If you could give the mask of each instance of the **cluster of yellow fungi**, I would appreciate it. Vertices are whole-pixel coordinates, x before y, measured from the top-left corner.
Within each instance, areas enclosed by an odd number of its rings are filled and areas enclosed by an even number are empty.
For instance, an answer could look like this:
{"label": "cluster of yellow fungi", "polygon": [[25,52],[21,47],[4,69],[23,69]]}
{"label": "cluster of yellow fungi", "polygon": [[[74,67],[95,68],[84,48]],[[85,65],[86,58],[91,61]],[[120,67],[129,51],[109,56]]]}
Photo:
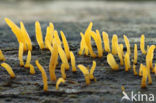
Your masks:
{"label": "cluster of yellow fungi", "polygon": [[[36,20],[35,25],[36,39],[39,46],[41,50],[46,49],[50,50],[51,56],[49,62],[49,72],[50,80],[52,81],[56,81],[56,90],[60,89],[59,88],[60,83],[64,83],[67,78],[66,74],[66,70],[72,69],[72,72],[76,72],[78,71],[77,67],[82,72],[85,78],[86,84],[87,85],[89,85],[91,81],[92,80],[96,81],[96,78],[94,77],[94,73],[96,66],[96,61],[93,61],[91,69],[89,69],[89,66],[87,67],[82,64],[76,64],[76,59],[73,52],[71,51],[67,40],[65,35],[62,30],[61,32],[60,30],[60,38],[58,32],[54,27],[53,23],[50,22],[48,26],[47,25],[45,40],[43,40],[43,37],[40,22]],[[93,31],[92,29],[93,23],[91,22],[84,33],[80,32],[81,39],[80,44],[80,48],[78,53],[79,55],[83,55],[90,56],[94,58],[97,57],[101,58],[102,57],[104,52],[107,52],[107,62],[112,69],[113,70],[118,71],[120,66],[124,66],[125,66],[125,70],[126,72],[130,71],[131,67],[131,50],[130,43],[126,35],[123,35],[124,40],[126,49],[126,52],[124,52],[124,44],[119,44],[118,41],[118,37],[115,33],[112,37],[111,43],[111,47],[110,48],[110,43],[109,36],[106,32],[102,32],[102,39],[99,30]],[[31,64],[32,54],[32,43],[30,38],[24,26],[23,22],[20,22],[20,27],[19,27],[9,19],[5,17],[5,20],[8,25],[17,38],[19,45],[18,57],[20,66],[25,68],[29,68],[30,70],[30,74],[35,74],[35,70],[33,65]],[[144,35],[141,35],[140,45],[140,49],[143,54],[146,55],[146,65],[142,64],[140,64],[139,73],[137,73],[137,67],[138,51],[137,44],[134,45],[133,66],[133,71],[134,75],[138,75],[142,77],[141,85],[142,89],[146,87],[146,82],[148,79],[148,84],[152,84],[151,71],[156,74],[156,62],[154,67],[153,64],[154,51],[156,47],[155,45],[148,46],[146,51],[145,48],[145,39]],[[44,83],[43,89],[44,91],[48,91],[48,79],[46,71],[43,67],[39,62],[40,61],[36,60],[35,63],[42,75],[43,85]],[[11,67],[7,64],[2,62],[1,66],[7,70],[11,78],[12,78],[16,77]],[[59,65],[58,59],[61,59],[62,63],[61,62],[60,67],[61,77],[57,79],[55,72],[57,65]],[[92,43],[92,38],[96,44],[97,52],[93,51]],[[0,60],[5,62],[5,58],[1,50],[0,49]],[[24,52],[27,52],[26,64],[23,59]],[[116,62],[117,57],[118,57],[120,61],[120,65]]]}

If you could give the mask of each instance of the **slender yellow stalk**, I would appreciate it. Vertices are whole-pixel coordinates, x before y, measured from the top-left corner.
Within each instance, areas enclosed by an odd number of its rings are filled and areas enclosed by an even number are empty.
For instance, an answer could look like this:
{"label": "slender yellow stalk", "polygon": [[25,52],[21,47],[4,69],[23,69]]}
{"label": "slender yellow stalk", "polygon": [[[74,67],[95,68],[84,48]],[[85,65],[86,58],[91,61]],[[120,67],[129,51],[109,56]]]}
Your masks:
{"label": "slender yellow stalk", "polygon": [[156,62],[155,65],[153,69],[153,71],[155,74],[156,76]]}
{"label": "slender yellow stalk", "polygon": [[112,38],[112,54],[115,55],[117,54],[118,41],[118,38],[116,34],[114,34]]}
{"label": "slender yellow stalk", "polygon": [[30,66],[31,58],[31,51],[29,49],[28,53],[26,63],[24,67],[27,68],[31,67]]}
{"label": "slender yellow stalk", "polygon": [[80,46],[79,55],[82,55],[84,51],[86,53],[84,54],[88,56],[88,48],[86,44],[84,35],[81,31],[80,36],[81,34],[81,39]]}
{"label": "slender yellow stalk", "polygon": [[71,50],[70,55],[71,59],[72,71],[75,72],[78,70],[76,68],[75,57],[72,51]]}
{"label": "slender yellow stalk", "polygon": [[46,45],[47,47],[50,51],[52,54],[53,48],[51,44],[50,41],[46,41]]}
{"label": "slender yellow stalk", "polygon": [[23,43],[20,42],[19,44],[19,48],[18,57],[20,64],[20,66],[24,66],[23,57]]}
{"label": "slender yellow stalk", "polygon": [[44,69],[40,64],[38,60],[35,61],[35,62],[38,68],[42,74],[42,78],[44,86],[43,89],[45,91],[49,90],[48,89],[47,75]]}
{"label": "slender yellow stalk", "polygon": [[139,76],[142,76],[143,69],[141,68],[143,68],[143,64],[140,64],[139,72]]}
{"label": "slender yellow stalk", "polygon": [[40,49],[44,49],[45,47],[43,40],[41,27],[39,22],[37,20],[35,23],[36,37],[36,39],[40,48]]}
{"label": "slender yellow stalk", "polygon": [[60,89],[59,88],[59,86],[61,83],[65,83],[65,80],[63,78],[59,78],[57,81],[56,86],[56,90]]}
{"label": "slender yellow stalk", "polygon": [[136,66],[137,65],[133,64],[133,71],[134,75],[137,75]]}
{"label": "slender yellow stalk", "polygon": [[31,63],[30,65],[30,74],[35,74],[35,70],[33,65]]}
{"label": "slender yellow stalk", "polygon": [[60,44],[61,46],[61,41],[59,37],[58,33],[55,29],[54,32],[54,38],[59,46]]}
{"label": "slender yellow stalk", "polygon": [[9,74],[11,78],[15,78],[15,75],[11,67],[9,67],[11,66],[6,63],[2,63],[1,66],[6,69]]}
{"label": "slender yellow stalk", "polygon": [[146,83],[148,75],[147,68],[144,66],[142,66],[143,75],[142,75],[141,88],[146,88]]}
{"label": "slender yellow stalk", "polygon": [[103,37],[104,47],[106,52],[110,52],[110,47],[108,34],[106,32],[102,32]]}
{"label": "slender yellow stalk", "polygon": [[85,34],[88,32],[92,31],[92,29],[93,23],[91,21],[87,28],[85,32]]}
{"label": "slender yellow stalk", "polygon": [[128,52],[130,56],[131,55],[130,44],[128,39],[126,35],[122,36],[124,37],[125,44],[127,49],[127,54]]}
{"label": "slender yellow stalk", "polygon": [[[53,40],[53,36],[51,32],[52,30],[53,29],[49,26],[48,25],[46,33],[45,42],[46,48],[50,47],[49,46],[48,42],[49,43],[51,44]],[[54,32],[54,31],[53,30],[53,32]]]}
{"label": "slender yellow stalk", "polygon": [[123,66],[124,65],[123,58],[123,53],[122,55],[123,50],[121,46],[119,45],[118,45],[117,50],[118,52],[118,56],[120,60],[120,65]]}
{"label": "slender yellow stalk", "polygon": [[140,48],[142,53],[145,54],[146,54],[145,45],[145,39],[144,35],[141,35],[140,44]]}
{"label": "slender yellow stalk", "polygon": [[84,76],[85,78],[87,86],[88,85],[90,84],[90,77],[88,69],[84,66],[80,64],[78,66],[79,70],[80,69]]}
{"label": "slender yellow stalk", "polygon": [[66,79],[65,66],[64,64],[61,64],[61,72],[62,78]]}
{"label": "slender yellow stalk", "polygon": [[137,64],[138,53],[137,48],[137,44],[135,44],[134,47],[134,58],[133,63],[136,64]]}
{"label": "slender yellow stalk", "polygon": [[95,79],[94,75],[93,74],[95,70],[96,66],[96,61],[93,61],[92,67],[91,67],[89,75],[90,75],[90,79],[92,80]]}
{"label": "slender yellow stalk", "polygon": [[118,70],[119,69],[119,65],[116,63],[115,59],[111,53],[110,52],[107,56],[107,61],[110,66],[112,69],[113,70]]}
{"label": "slender yellow stalk", "polygon": [[0,60],[5,61],[6,60],[4,55],[3,54],[1,50],[0,51]]}
{"label": "slender yellow stalk", "polygon": [[130,62],[130,56],[128,52],[127,51],[124,57],[125,65],[125,71],[129,71],[130,67],[131,69]]}

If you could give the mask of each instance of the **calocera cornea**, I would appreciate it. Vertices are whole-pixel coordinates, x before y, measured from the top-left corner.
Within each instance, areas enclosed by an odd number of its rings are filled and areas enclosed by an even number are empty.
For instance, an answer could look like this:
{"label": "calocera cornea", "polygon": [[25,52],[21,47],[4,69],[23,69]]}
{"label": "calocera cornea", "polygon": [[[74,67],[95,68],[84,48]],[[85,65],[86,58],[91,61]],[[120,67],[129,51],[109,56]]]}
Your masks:
{"label": "calocera cornea", "polygon": [[39,21],[36,21],[35,24],[36,38],[37,41],[40,48],[40,49],[44,49],[45,47],[45,45],[43,41],[42,32],[41,27]]}
{"label": "calocera cornea", "polygon": [[106,52],[110,52],[110,47],[108,34],[106,32],[102,32],[103,37],[104,47]]}
{"label": "calocera cornea", "polygon": [[153,69],[153,74],[154,72],[156,76],[156,62],[155,65]]}
{"label": "calocera cornea", "polygon": [[61,41],[59,37],[58,33],[55,29],[54,32],[54,38],[59,46],[60,44],[61,46]]}
{"label": "calocera cornea", "polygon": [[141,35],[140,42],[140,48],[142,53],[145,54],[146,54],[145,45],[145,39],[144,35]]}
{"label": "calocera cornea", "polygon": [[64,64],[61,64],[61,72],[62,78],[66,79],[65,66]]}
{"label": "calocera cornea", "polygon": [[110,53],[107,55],[107,61],[110,66],[112,69],[113,70],[118,70],[119,68],[119,66],[115,60],[114,56]]}
{"label": "calocera cornea", "polygon": [[30,65],[30,74],[33,74],[31,75],[35,74],[35,70],[33,65],[31,63]]}
{"label": "calocera cornea", "polygon": [[114,34],[112,38],[112,54],[115,55],[117,54],[118,41],[118,38],[116,34]]}
{"label": "calocera cornea", "polygon": [[134,75],[137,75],[136,66],[137,65],[133,64],[133,71]]}
{"label": "calocera cornea", "polygon": [[61,35],[64,48],[64,50],[66,54],[68,61],[70,58],[70,51],[69,47],[68,42],[63,32],[64,31],[60,31],[60,33]]}
{"label": "calocera cornea", "polygon": [[93,74],[95,70],[96,66],[96,61],[93,61],[92,67],[91,68],[89,74],[91,80],[94,80],[95,78]]}
{"label": "calocera cornea", "polygon": [[20,64],[20,66],[24,66],[23,57],[23,43],[20,42],[19,45],[18,57]]}
{"label": "calocera cornea", "polygon": [[75,57],[72,51],[70,53],[71,62],[72,68],[72,72],[76,72],[78,70],[76,68]]}
{"label": "calocera cornea", "polygon": [[140,64],[139,72],[139,76],[142,76],[143,69],[141,68],[143,68],[143,64]]}
{"label": "calocera cornea", "polygon": [[79,64],[78,67],[80,69],[84,76],[86,81],[86,84],[89,85],[90,83],[90,77],[88,69],[83,65]]}
{"label": "calocera cornea", "polygon": [[123,66],[124,65],[123,54],[122,55],[123,50],[119,44],[117,48],[118,54],[118,56],[120,60],[120,65]]}
{"label": "calocera cornea", "polygon": [[0,59],[1,61],[5,61],[6,60],[5,56],[4,56],[2,51],[0,49]]}
{"label": "calocera cornea", "polygon": [[31,56],[31,51],[29,49],[26,62],[27,63],[23,66],[26,68],[30,68]]}
{"label": "calocera cornea", "polygon": [[1,66],[6,69],[9,74],[11,78],[15,78],[15,74],[12,69],[10,65],[6,63],[2,63]]}
{"label": "calocera cornea", "polygon": [[88,48],[86,44],[84,35],[81,31],[80,34],[81,36],[80,49],[78,53],[80,55],[84,54],[82,53],[85,52],[85,55],[89,56],[88,55]]}
{"label": "calocera cornea", "polygon": [[148,77],[148,73],[147,69],[143,64],[142,66],[142,77],[141,84],[141,88],[146,88],[146,82]]}
{"label": "calocera cornea", "polygon": [[47,48],[51,50],[51,48],[50,48],[51,46],[49,48],[49,44],[50,45],[53,43],[53,35],[54,31],[52,27],[48,26],[47,29],[46,33],[45,42],[46,48]]}
{"label": "calocera cornea", "polygon": [[125,44],[127,49],[127,54],[128,52],[130,56],[131,55],[130,44],[128,39],[126,35],[122,36],[124,37]]}
{"label": "calocera cornea", "polygon": [[138,53],[137,48],[137,44],[135,44],[134,47],[134,57],[133,64],[137,64]]}
{"label": "calocera cornea", "polygon": [[59,88],[59,86],[61,83],[65,83],[65,80],[63,78],[59,78],[56,83],[56,90],[60,89]]}
{"label": "calocera cornea", "polygon": [[121,51],[122,56],[124,56],[123,45],[124,44],[119,44]]}
{"label": "calocera cornea", "polygon": [[129,71],[130,67],[131,69],[130,62],[130,56],[128,52],[127,51],[124,57],[125,67],[125,71]]}
{"label": "calocera cornea", "polygon": [[42,78],[44,86],[43,89],[45,91],[49,90],[48,89],[47,75],[44,69],[41,65],[37,59],[35,62],[38,68],[42,74]]}

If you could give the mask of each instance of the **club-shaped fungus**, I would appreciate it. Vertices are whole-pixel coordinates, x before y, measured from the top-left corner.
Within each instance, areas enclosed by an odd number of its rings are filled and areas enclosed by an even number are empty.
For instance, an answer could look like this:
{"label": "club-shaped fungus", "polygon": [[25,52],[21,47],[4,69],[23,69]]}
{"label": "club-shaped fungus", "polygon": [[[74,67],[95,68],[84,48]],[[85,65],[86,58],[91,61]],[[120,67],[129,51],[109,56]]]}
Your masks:
{"label": "club-shaped fungus", "polygon": [[49,64],[49,68],[50,78],[52,81],[56,81],[56,77],[55,72],[56,67],[58,58],[58,51],[57,44],[55,43],[53,48],[53,52],[52,52]]}
{"label": "club-shaped fungus", "polygon": [[30,74],[35,74],[35,70],[33,65],[31,63],[30,65]]}
{"label": "club-shaped fungus", "polygon": [[20,66],[24,66],[23,57],[23,43],[20,42],[19,44],[19,48],[18,57],[20,64]]}
{"label": "club-shaped fungus", "polygon": [[147,68],[143,65],[142,68],[142,77],[141,84],[141,88],[146,88],[146,83],[148,76]]}
{"label": "club-shaped fungus", "polygon": [[141,35],[140,42],[140,48],[142,53],[145,54],[146,54],[145,45],[145,39],[144,35]]}
{"label": "club-shaped fungus", "polygon": [[42,74],[42,78],[44,86],[43,89],[45,91],[49,90],[48,89],[47,75],[44,69],[41,65],[37,59],[35,62],[38,68]]}
{"label": "club-shaped fungus", "polygon": [[15,78],[15,75],[11,67],[9,67],[11,66],[6,63],[2,63],[1,66],[6,69],[9,74],[11,78]]}
{"label": "club-shaped fungus", "polygon": [[54,38],[59,46],[60,44],[61,46],[61,41],[59,37],[58,33],[55,29],[54,32]]}
{"label": "club-shaped fungus", "polygon": [[130,55],[131,55],[130,44],[128,39],[126,35],[122,36],[124,37],[125,44],[127,49],[127,51],[129,54]]}
{"label": "club-shaped fungus", "polygon": [[137,75],[136,66],[137,65],[133,64],[133,71],[134,75]]}
{"label": "club-shaped fungus", "polygon": [[139,76],[142,76],[143,69],[141,68],[143,68],[143,64],[140,64],[139,72]]}
{"label": "club-shaped fungus", "polygon": [[27,32],[23,23],[24,22],[20,22],[21,30],[22,34],[24,38],[23,39],[25,38],[25,41],[27,45],[28,50],[32,51],[32,45],[31,40],[28,33]]}
{"label": "club-shaped fungus", "polygon": [[61,46],[62,45],[58,45],[58,52],[63,64],[65,65],[66,70],[69,70],[69,66],[70,67],[65,53]]}
{"label": "club-shaped fungus", "polygon": [[84,66],[80,64],[78,66],[79,70],[80,69],[84,76],[85,78],[87,86],[88,85],[90,84],[90,77],[88,69]]}
{"label": "club-shaped fungus", "polygon": [[64,64],[61,64],[61,72],[62,78],[66,79],[65,66]]}
{"label": "club-shaped fungus", "polygon": [[76,68],[75,57],[72,51],[70,53],[71,62],[72,68],[72,72],[76,72],[78,70]]}
{"label": "club-shaped fungus", "polygon": [[124,65],[123,58],[123,53],[122,55],[123,50],[119,44],[117,48],[118,54],[118,56],[120,60],[120,65],[123,66]]}
{"label": "club-shaped fungus", "polygon": [[50,51],[51,50],[51,46],[53,39],[53,34],[54,30],[52,30],[52,29],[49,25],[47,28],[45,40],[46,49],[47,47]]}
{"label": "club-shaped fungus", "polygon": [[25,68],[29,68],[30,67],[31,57],[31,51],[29,49],[28,53],[26,63],[24,66]]}
{"label": "club-shaped fungus", "polygon": [[103,37],[104,47],[106,52],[110,52],[110,47],[108,34],[106,32],[102,32]]}
{"label": "club-shaped fungus", "polygon": [[124,56],[123,45],[124,44],[119,44],[121,51],[122,56]]}
{"label": "club-shaped fungus", "polygon": [[45,47],[43,40],[41,27],[39,22],[37,21],[36,20],[35,24],[36,38],[37,41],[40,48],[40,49],[44,49]]}
{"label": "club-shaped fungus", "polygon": [[6,60],[4,55],[3,54],[1,50],[0,51],[0,59],[1,61],[5,61]]}
{"label": "club-shaped fungus", "polygon": [[153,74],[154,72],[156,76],[156,62],[155,65],[153,69]]}
{"label": "club-shaped fungus", "polygon": [[119,68],[119,66],[115,60],[114,56],[110,53],[107,55],[107,61],[110,66],[112,69],[113,70],[118,70]]}
{"label": "club-shaped fungus", "polygon": [[83,54],[84,51],[86,53],[84,54],[88,56],[88,48],[86,44],[84,34],[81,32],[80,34],[81,36],[80,49],[78,54],[81,55]]}
{"label": "club-shaped fungus", "polygon": [[60,31],[61,37],[62,37],[62,41],[64,46],[64,50],[66,54],[68,61],[70,58],[70,51],[68,43],[64,34],[63,31]]}
{"label": "club-shaped fungus", "polygon": [[127,51],[124,57],[125,67],[125,71],[129,71],[130,67],[131,69],[130,62],[130,56],[128,52]]}
{"label": "club-shaped fungus", "polygon": [[65,80],[63,78],[59,78],[57,81],[56,86],[56,90],[60,89],[59,88],[59,86],[61,83],[65,83]]}
{"label": "club-shaped fungus", "polygon": [[134,47],[134,57],[133,64],[137,64],[138,53],[137,48],[137,44],[135,44]]}
{"label": "club-shaped fungus", "polygon": [[91,67],[89,75],[90,75],[90,79],[92,80],[96,79],[95,78],[93,74],[95,70],[96,66],[96,61],[93,61],[92,67]]}
{"label": "club-shaped fungus", "polygon": [[116,34],[114,34],[112,38],[112,54],[115,55],[117,54],[118,41],[118,38]]}

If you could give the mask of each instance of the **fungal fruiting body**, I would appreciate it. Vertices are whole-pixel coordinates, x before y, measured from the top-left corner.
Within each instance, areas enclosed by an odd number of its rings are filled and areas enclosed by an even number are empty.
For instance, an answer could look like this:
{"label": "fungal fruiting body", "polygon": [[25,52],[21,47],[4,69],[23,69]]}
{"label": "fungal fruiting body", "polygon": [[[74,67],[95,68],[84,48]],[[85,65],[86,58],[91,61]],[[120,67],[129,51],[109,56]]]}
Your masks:
{"label": "fungal fruiting body", "polygon": [[155,74],[156,76],[156,62],[155,65],[153,69],[153,71]]}
{"label": "fungal fruiting body", "polygon": [[130,56],[131,55],[130,44],[128,39],[127,36],[124,35],[124,39],[127,50],[127,54],[128,52]]}
{"label": "fungal fruiting body", "polygon": [[123,53],[122,55],[123,50],[119,44],[117,48],[118,54],[118,56],[120,60],[120,64],[122,67],[124,63],[123,60]]}
{"label": "fungal fruiting body", "polygon": [[122,56],[124,56],[123,45],[124,44],[119,44],[121,51]]}
{"label": "fungal fruiting body", "polygon": [[64,64],[61,64],[61,72],[62,78],[66,79],[65,66]]}
{"label": "fungal fruiting body", "polygon": [[142,77],[141,84],[141,88],[146,88],[146,83],[148,76],[147,68],[143,65],[142,66]]}
{"label": "fungal fruiting body", "polygon": [[46,44],[47,47],[50,51],[52,54],[53,48],[51,44],[50,41],[47,41]]}
{"label": "fungal fruiting body", "polygon": [[60,31],[60,35],[61,33],[62,40],[64,47],[65,52],[68,60],[70,59],[70,52],[68,43],[64,34],[63,31]]}
{"label": "fungal fruiting body", "polygon": [[44,49],[45,47],[43,40],[41,27],[39,22],[37,21],[36,20],[35,24],[36,38],[37,41],[40,48],[40,49]]}
{"label": "fungal fruiting body", "polygon": [[20,42],[19,45],[19,49],[18,56],[20,64],[20,66],[24,66],[23,57],[23,43]]}
{"label": "fungal fruiting body", "polygon": [[55,43],[53,48],[53,52],[52,52],[49,64],[49,68],[50,78],[52,81],[56,81],[56,77],[55,72],[56,67],[58,58],[58,51],[57,44]]}
{"label": "fungal fruiting body", "polygon": [[130,56],[128,52],[127,51],[124,57],[125,65],[125,71],[129,71],[130,67],[131,69],[130,62]]}
{"label": "fungal fruiting body", "polygon": [[75,57],[73,53],[74,52],[70,52],[71,63],[72,67],[72,71],[74,72],[78,71],[76,69]]}
{"label": "fungal fruiting body", "polygon": [[114,57],[110,52],[107,56],[107,61],[110,66],[112,69],[113,70],[118,70],[119,68],[119,66],[116,62]]}
{"label": "fungal fruiting body", "polygon": [[138,51],[137,50],[137,44],[135,44],[134,47],[134,58],[133,63],[136,64],[137,64]]}
{"label": "fungal fruiting body", "polygon": [[133,71],[134,75],[137,75],[136,66],[137,65],[133,64]]}
{"label": "fungal fruiting body", "polygon": [[144,35],[141,35],[140,44],[140,48],[142,53],[145,54],[146,54],[145,45],[145,39]]}
{"label": "fungal fruiting body", "polygon": [[88,85],[90,84],[90,77],[88,69],[84,66],[80,64],[78,66],[79,70],[80,69],[84,76],[85,78],[87,86]]}
{"label": "fungal fruiting body", "polygon": [[96,62],[94,60],[93,63],[89,73],[91,81],[92,80],[96,79],[95,78],[93,74],[95,70],[96,66]]}
{"label": "fungal fruiting body", "polygon": [[103,37],[104,47],[106,52],[110,52],[110,47],[108,34],[106,32],[102,32]]}
{"label": "fungal fruiting body", "polygon": [[81,34],[81,39],[80,46],[79,55],[82,55],[84,51],[86,53],[84,54],[88,56],[88,48],[86,44],[84,35],[81,31],[80,36]]}
{"label": "fungal fruiting body", "polygon": [[114,34],[112,38],[112,54],[115,55],[117,54],[118,41],[118,38],[116,34]]}
{"label": "fungal fruiting body", "polygon": [[45,91],[49,90],[48,89],[47,75],[44,69],[40,64],[38,60],[35,61],[35,62],[38,68],[42,74],[42,78],[44,86],[43,89]]}
{"label": "fungal fruiting body", "polygon": [[1,66],[6,69],[9,74],[11,78],[15,78],[15,75],[11,67],[9,67],[11,66],[6,63],[2,63]]}
{"label": "fungal fruiting body", "polygon": [[46,43],[50,42],[51,45],[53,41],[54,28],[55,27],[48,26],[47,29],[46,33],[45,42],[46,48],[48,48],[48,44]]}
{"label": "fungal fruiting body", "polygon": [[5,61],[6,60],[4,55],[3,54],[1,50],[0,51],[0,60]]}
{"label": "fungal fruiting body", "polygon": [[54,37],[58,45],[61,45],[61,41],[59,37],[58,33],[55,29],[54,31]]}
{"label": "fungal fruiting body", "polygon": [[24,66],[25,68],[29,68],[30,67],[31,57],[31,51],[29,49],[28,53],[26,63]]}
{"label": "fungal fruiting body", "polygon": [[33,65],[31,63],[30,65],[30,74],[35,74],[35,70]]}
{"label": "fungal fruiting body", "polygon": [[61,83],[65,83],[65,80],[63,78],[59,78],[57,81],[56,86],[56,90],[60,89],[59,88],[59,86]]}
{"label": "fungal fruiting body", "polygon": [[139,72],[139,76],[142,76],[142,71],[143,73],[142,67],[143,69],[143,64],[140,64]]}

